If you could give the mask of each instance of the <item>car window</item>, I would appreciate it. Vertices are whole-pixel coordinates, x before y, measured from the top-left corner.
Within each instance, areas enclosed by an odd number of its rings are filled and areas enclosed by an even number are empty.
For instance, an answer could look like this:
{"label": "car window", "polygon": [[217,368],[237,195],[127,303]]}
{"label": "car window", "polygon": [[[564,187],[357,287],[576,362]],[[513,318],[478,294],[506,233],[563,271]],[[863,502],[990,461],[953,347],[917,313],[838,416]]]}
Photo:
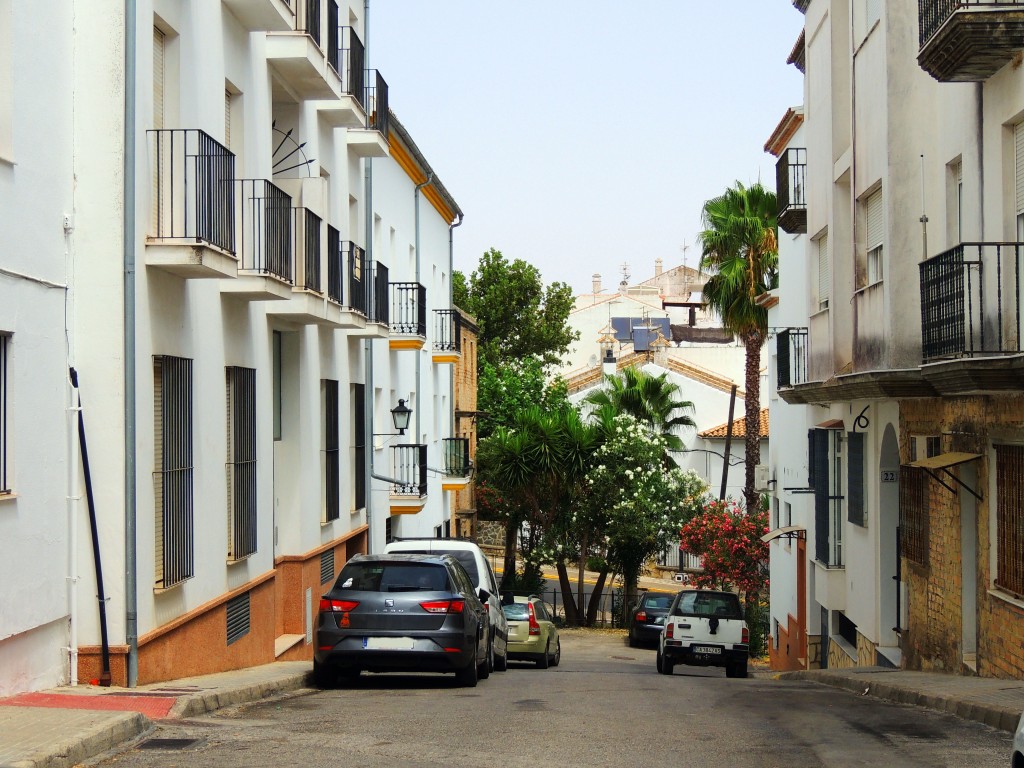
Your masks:
{"label": "car window", "polygon": [[458,561],[466,571],[473,585],[481,583],[476,557],[473,551],[462,549],[447,549],[436,546],[432,548],[432,552],[438,554],[446,554],[450,555]]}
{"label": "car window", "polygon": [[485,565],[488,575],[490,583],[490,587],[487,589],[493,594],[497,594],[498,590],[497,584],[498,584],[496,577],[491,566],[490,561],[485,559]]}
{"label": "car window", "polygon": [[528,621],[529,617],[529,612],[528,605],[524,603],[513,603],[504,605],[502,607],[504,614],[509,621]]}
{"label": "car window", "polygon": [[450,591],[448,571],[441,565],[430,563],[362,563],[348,563],[342,570],[333,589],[341,590],[387,592],[412,591]]}
{"label": "car window", "polygon": [[470,594],[475,593],[475,588],[465,570],[457,560],[452,563],[452,570],[455,576],[456,582],[460,591]]}
{"label": "car window", "polygon": [[732,620],[737,619],[742,620],[743,616],[737,595],[726,593],[686,592],[681,594],[673,612],[674,615],[704,617],[708,618],[713,617]]}
{"label": "car window", "polygon": [[536,600],[538,601],[533,601],[536,617],[538,621],[551,621],[550,617],[543,602]]}
{"label": "car window", "polygon": [[642,605],[647,608],[664,610],[668,608],[671,602],[673,595],[649,594],[643,598]]}

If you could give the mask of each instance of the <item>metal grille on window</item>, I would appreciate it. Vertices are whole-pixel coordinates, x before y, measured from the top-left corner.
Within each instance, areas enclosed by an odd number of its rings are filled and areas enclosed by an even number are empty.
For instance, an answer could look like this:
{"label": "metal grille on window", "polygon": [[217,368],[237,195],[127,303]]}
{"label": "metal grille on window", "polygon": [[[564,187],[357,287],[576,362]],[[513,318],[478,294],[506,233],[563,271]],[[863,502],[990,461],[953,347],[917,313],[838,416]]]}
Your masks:
{"label": "metal grille on window", "polygon": [[813,466],[813,481],[815,504],[815,557],[819,562],[830,564],[829,541],[829,530],[830,526],[829,515],[829,468],[828,431],[816,428],[812,433],[812,449],[811,462]]}
{"label": "metal grille on window", "polygon": [[239,560],[256,552],[257,510],[256,400],[255,395],[256,372],[253,368],[227,367],[226,372],[227,406],[227,430],[228,560]]}
{"label": "metal grille on window", "polygon": [[335,575],[335,554],[334,549],[329,549],[321,554],[320,565],[320,580],[321,584],[327,583],[333,579]]}
{"label": "metal grille on window", "polygon": [[997,566],[996,586],[1011,593],[1016,597],[1024,599],[1024,446],[996,445],[996,464]]}
{"label": "metal grille on window", "polygon": [[324,400],[324,462],[325,500],[325,521],[337,520],[340,515],[340,478],[339,445],[339,397],[338,382],[334,380],[323,380]]}
{"label": "metal grille on window", "polygon": [[354,490],[353,509],[358,510],[366,507],[365,477],[366,463],[365,409],[366,404],[365,395],[365,384],[353,384],[351,389],[352,393],[352,406],[353,410],[352,419],[353,430],[352,435],[352,441],[354,457],[353,467],[354,477],[353,486]]}
{"label": "metal grille on window", "polygon": [[0,494],[7,494],[11,491],[8,473],[8,452],[7,429],[8,401],[8,355],[9,335],[0,334]]}
{"label": "metal grille on window", "polygon": [[250,593],[248,591],[228,601],[226,608],[227,646],[232,644],[249,633],[250,629]]}
{"label": "metal grille on window", "polygon": [[864,527],[866,523],[864,496],[864,433],[849,432],[847,436],[848,442],[847,472],[849,489],[848,510],[848,522]]}
{"label": "metal grille on window", "polygon": [[160,588],[173,586],[191,577],[194,572],[193,516],[194,512],[192,414],[192,359],[157,355],[154,359],[155,469],[154,473],[155,497],[156,586]]}
{"label": "metal grille on window", "polygon": [[929,528],[928,511],[928,490],[927,475],[921,468],[902,466],[900,476],[900,552],[906,558],[921,565],[928,565]]}

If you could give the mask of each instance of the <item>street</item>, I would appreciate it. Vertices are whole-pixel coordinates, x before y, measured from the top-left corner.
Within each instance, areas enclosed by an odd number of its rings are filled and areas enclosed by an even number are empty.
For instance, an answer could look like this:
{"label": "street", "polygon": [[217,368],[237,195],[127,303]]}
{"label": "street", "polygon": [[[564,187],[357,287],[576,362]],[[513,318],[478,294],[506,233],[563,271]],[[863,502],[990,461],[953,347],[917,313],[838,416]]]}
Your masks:
{"label": "street", "polygon": [[775,681],[765,677],[727,681],[722,670],[679,666],[672,678],[655,673],[653,649],[627,647],[621,633],[566,631],[562,634],[562,664],[547,670],[517,662],[471,689],[457,687],[451,675],[364,675],[352,687],[321,691],[307,690],[257,704],[225,709],[206,717],[162,723],[148,737],[119,753],[88,764],[110,768],[125,766],[355,766],[735,766],[930,766],[985,768],[1009,764],[1010,735],[976,723],[914,707],[894,705],[812,683]]}

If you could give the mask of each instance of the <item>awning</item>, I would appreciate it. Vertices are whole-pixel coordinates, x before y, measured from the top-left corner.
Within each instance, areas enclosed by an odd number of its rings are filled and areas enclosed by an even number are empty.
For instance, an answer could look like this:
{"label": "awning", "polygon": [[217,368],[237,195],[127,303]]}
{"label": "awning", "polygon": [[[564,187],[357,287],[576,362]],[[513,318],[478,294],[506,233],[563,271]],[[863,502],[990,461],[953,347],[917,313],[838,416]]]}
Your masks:
{"label": "awning", "polygon": [[819,429],[828,429],[841,430],[845,428],[844,420],[840,419],[832,419],[816,425],[814,426]]}
{"label": "awning", "polygon": [[945,482],[936,472],[941,472],[947,476],[978,499],[982,501],[982,496],[975,490],[966,485],[953,473],[948,470],[953,467],[982,458],[980,454],[961,452],[949,452],[918,460],[910,463],[906,466],[922,469],[949,491],[955,494],[956,490]]}
{"label": "awning", "polygon": [[776,539],[784,538],[791,539],[806,539],[806,527],[797,525],[792,525],[779,528],[772,531],[761,537],[762,542],[768,543]]}

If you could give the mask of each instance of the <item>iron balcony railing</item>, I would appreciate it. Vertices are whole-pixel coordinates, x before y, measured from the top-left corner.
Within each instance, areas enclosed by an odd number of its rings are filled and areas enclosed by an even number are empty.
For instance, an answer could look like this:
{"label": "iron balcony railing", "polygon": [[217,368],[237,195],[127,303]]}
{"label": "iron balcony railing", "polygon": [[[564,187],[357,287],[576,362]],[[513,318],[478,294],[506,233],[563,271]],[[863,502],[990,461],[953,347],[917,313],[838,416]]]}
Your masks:
{"label": "iron balcony railing", "polygon": [[369,280],[367,287],[368,293],[367,320],[371,322],[383,325],[390,325],[389,298],[389,271],[387,266],[378,262],[371,261],[367,263],[366,275]]}
{"label": "iron balcony railing", "polygon": [[363,104],[367,114],[367,128],[379,131],[384,137],[388,138],[389,128],[389,109],[388,86],[378,70],[367,70],[366,98]]}
{"label": "iron balcony railing", "polygon": [[1024,243],[963,243],[920,264],[922,352],[924,362],[947,358],[969,357],[979,355],[1015,354],[1021,352],[1021,259]]}
{"label": "iron balcony railing", "polygon": [[322,245],[321,228],[322,219],[307,208],[295,208],[294,212],[295,216],[295,235],[296,287],[321,294],[321,249]]}
{"label": "iron balcony railing", "polygon": [[368,307],[372,305],[371,284],[370,275],[363,248],[350,241],[345,241],[342,245],[342,254],[345,262],[348,287],[347,305],[364,316],[368,316]]}
{"label": "iron balcony railing", "polygon": [[785,231],[792,234],[806,232],[807,208],[806,185],[806,148],[792,148],[786,150],[780,157],[776,165],[776,184],[779,226]]}
{"label": "iron balcony railing", "polygon": [[391,300],[390,326],[393,333],[426,337],[426,288],[417,282],[396,282],[390,284]]}
{"label": "iron balcony railing", "polygon": [[239,229],[239,268],[245,272],[274,276],[290,284],[294,280],[293,259],[293,210],[291,197],[281,189],[266,179],[238,180],[237,202]]}
{"label": "iron balcony railing", "polygon": [[327,263],[328,269],[327,292],[328,298],[338,304],[344,304],[344,264],[345,260],[341,245],[340,232],[329,224],[327,230],[328,237],[327,242]]}
{"label": "iron balcony railing", "polygon": [[365,109],[366,91],[365,47],[353,28],[346,26],[340,28],[340,60],[335,68],[342,80],[342,91],[356,98],[360,105]]}
{"label": "iron balcony railing", "polygon": [[393,493],[401,495],[416,495],[422,497],[427,496],[427,446],[423,444],[404,444],[392,447],[392,463],[394,483],[392,489]]}
{"label": "iron balcony railing", "polygon": [[326,54],[328,62],[337,74],[341,77],[341,30],[339,26],[340,14],[337,0],[327,0],[327,45]]}
{"label": "iron balcony railing", "polygon": [[311,37],[318,47],[321,46],[322,35],[321,8],[323,0],[299,0],[296,11],[295,28],[297,32],[303,32]]}
{"label": "iron balcony railing", "polygon": [[234,185],[235,155],[203,131],[196,129],[161,129],[147,131],[152,142],[153,182],[153,211],[152,236],[157,239],[184,239],[207,243],[230,253],[235,254]]}
{"label": "iron balcony railing", "polygon": [[365,279],[366,269],[364,249],[350,241],[340,241],[340,234],[335,228],[328,226],[328,298],[348,308],[359,312],[365,316],[371,300],[369,289],[371,282]]}
{"label": "iron balcony railing", "polygon": [[1008,10],[1024,8],[1024,0],[918,0],[919,12],[919,46],[921,49],[958,10]]}
{"label": "iron balcony railing", "polygon": [[446,438],[442,439],[446,475],[452,477],[468,477],[472,468],[470,457],[470,443],[469,438]]}
{"label": "iron balcony railing", "polygon": [[461,314],[455,309],[443,309],[434,311],[434,326],[433,349],[438,351],[461,352]]}
{"label": "iron balcony railing", "polygon": [[808,328],[788,328],[777,333],[777,385],[779,389],[806,383],[808,379]]}

